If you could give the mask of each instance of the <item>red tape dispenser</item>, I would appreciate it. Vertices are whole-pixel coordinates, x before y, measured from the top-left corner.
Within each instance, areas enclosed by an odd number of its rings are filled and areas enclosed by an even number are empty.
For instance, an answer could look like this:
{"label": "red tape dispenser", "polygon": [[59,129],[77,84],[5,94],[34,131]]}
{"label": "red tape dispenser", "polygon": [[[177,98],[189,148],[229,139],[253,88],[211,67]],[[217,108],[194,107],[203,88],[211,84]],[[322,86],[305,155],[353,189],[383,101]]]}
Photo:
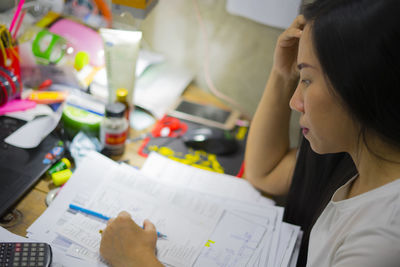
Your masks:
{"label": "red tape dispenser", "polygon": [[188,126],[177,118],[168,116],[165,115],[162,119],[157,122],[151,133],[153,137],[177,137],[181,136],[187,132]]}
{"label": "red tape dispenser", "polygon": [[[187,124],[183,123],[179,119],[165,115],[161,120],[157,121],[157,122],[151,132],[151,136],[155,138],[162,137],[167,137],[176,138],[181,136],[185,134],[188,128]],[[150,140],[150,137],[146,137],[143,141],[142,145],[140,147],[138,152],[140,156],[146,157],[149,155],[142,152]]]}

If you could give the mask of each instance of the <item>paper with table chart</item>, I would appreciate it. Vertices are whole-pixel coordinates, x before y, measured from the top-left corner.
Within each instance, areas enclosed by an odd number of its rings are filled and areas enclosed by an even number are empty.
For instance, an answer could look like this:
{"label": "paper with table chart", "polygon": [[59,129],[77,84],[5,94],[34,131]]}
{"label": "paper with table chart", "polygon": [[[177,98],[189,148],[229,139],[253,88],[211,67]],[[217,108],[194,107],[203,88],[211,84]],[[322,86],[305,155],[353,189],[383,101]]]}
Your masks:
{"label": "paper with table chart", "polygon": [[[282,208],[271,205],[271,201],[264,200],[256,190],[253,195],[247,186],[242,186],[247,194],[244,201],[232,194],[225,196],[216,190],[210,194],[178,186],[169,185],[127,165],[121,165],[93,151],[87,156],[47,210],[28,230],[28,238],[49,242],[54,250],[55,260],[61,266],[104,266],[98,252],[100,241],[99,229],[104,229],[106,222],[88,215],[71,212],[67,207],[71,203],[114,217],[122,210],[128,211],[137,223],[141,224],[145,218],[149,218],[156,226],[158,231],[166,234],[168,238],[157,242],[157,257],[164,264],[170,266],[243,266],[252,260],[258,264],[249,266],[270,266],[260,264],[266,262],[282,262],[293,254],[293,241],[298,237],[293,231],[282,234],[287,227],[282,227]],[[227,188],[233,188],[240,193],[240,186],[246,182],[236,178],[240,185],[233,186],[230,182],[219,182],[221,191]],[[190,177],[190,171],[185,173]],[[194,173],[199,169],[193,169]]]}
{"label": "paper with table chart", "polygon": [[[86,207],[112,217],[116,216],[119,211],[124,210],[130,213],[135,221],[141,225],[145,218],[149,218],[157,227],[158,231],[169,234],[167,240],[160,239],[157,244],[158,256],[161,261],[178,266],[184,266],[193,264],[206,240],[214,229],[222,214],[223,210],[213,203],[208,203],[192,197],[187,194],[176,196],[180,193],[164,187],[153,186],[149,187],[149,183],[141,183],[137,181],[147,179],[139,178],[138,171],[131,170],[138,174],[134,176],[117,169],[111,169],[104,180],[95,193]],[[85,215],[78,214],[72,220],[63,225],[56,228],[57,233],[83,246],[93,252],[98,252],[100,241],[99,229],[105,228],[105,222]],[[177,198],[185,204],[190,204],[188,209],[182,209],[177,205],[172,205]]]}
{"label": "paper with table chart", "polygon": [[251,212],[251,214],[247,214],[245,218],[251,218],[255,221],[255,217],[259,216],[268,212],[276,212],[275,217],[268,217],[276,220],[271,224],[273,232],[268,238],[264,238],[250,260],[248,266],[286,266],[292,254],[293,248],[299,233],[299,227],[287,224],[285,224],[285,229],[281,229],[283,212],[282,208],[276,207],[267,209],[264,205],[275,204],[270,200],[265,198],[246,181],[242,179],[232,179],[232,176],[217,173],[213,173],[200,169],[196,169],[178,162],[170,160],[159,154],[152,152],[149,156],[141,170],[144,173],[156,179],[165,184],[172,185],[201,192],[215,201],[219,202],[221,206],[228,210],[237,210],[243,214]]}

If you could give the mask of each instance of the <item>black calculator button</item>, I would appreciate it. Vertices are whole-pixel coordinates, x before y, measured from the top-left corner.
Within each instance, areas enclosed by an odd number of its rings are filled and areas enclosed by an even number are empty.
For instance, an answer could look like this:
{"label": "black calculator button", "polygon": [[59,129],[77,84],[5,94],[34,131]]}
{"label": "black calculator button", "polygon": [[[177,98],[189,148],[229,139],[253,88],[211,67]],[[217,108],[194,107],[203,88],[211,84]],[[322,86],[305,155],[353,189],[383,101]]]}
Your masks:
{"label": "black calculator button", "polygon": [[20,243],[14,243],[10,242],[8,243],[4,242],[0,242],[0,267],[5,266],[41,266],[46,267],[50,266],[52,257],[52,253],[51,248],[48,244],[42,243],[30,243],[26,242]]}

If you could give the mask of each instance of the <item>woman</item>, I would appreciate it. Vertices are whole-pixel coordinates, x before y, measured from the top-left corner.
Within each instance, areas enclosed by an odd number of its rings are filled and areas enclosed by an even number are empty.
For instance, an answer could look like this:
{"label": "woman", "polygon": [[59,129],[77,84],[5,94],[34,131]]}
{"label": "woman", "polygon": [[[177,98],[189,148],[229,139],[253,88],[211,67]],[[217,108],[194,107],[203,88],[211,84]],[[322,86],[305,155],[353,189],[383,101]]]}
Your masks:
{"label": "woman", "polygon": [[[384,251],[366,249],[371,241],[385,251],[388,247],[399,247],[399,231],[391,225],[392,233],[398,240],[390,238],[384,225],[393,219],[383,217],[396,212],[396,202],[388,196],[390,190],[393,198],[399,194],[400,145],[399,110],[396,100],[400,95],[400,58],[398,49],[400,38],[397,15],[399,3],[395,1],[317,1],[304,9],[305,18],[299,16],[294,23],[279,39],[275,54],[274,66],[263,97],[253,120],[246,153],[247,178],[257,187],[272,194],[288,194],[288,205],[285,210],[285,220],[301,225],[305,233],[298,266],[304,266],[307,258],[308,233],[313,226],[309,251],[308,266],[341,266],[343,260],[346,266],[380,266],[391,257]],[[288,134],[289,109],[285,107],[291,97],[290,107],[301,113],[300,123],[304,137],[299,151],[289,149]],[[387,190],[388,199],[379,204],[386,206],[381,210],[370,210],[372,214],[362,212],[376,205],[374,200],[381,190]],[[363,224],[362,217],[366,220],[379,214],[383,221],[374,225]],[[354,211],[354,217],[341,217],[340,211],[345,208]],[[295,67],[299,69],[300,81],[293,95],[293,85],[297,79]],[[335,190],[349,180],[348,184],[337,192],[331,202],[325,207]],[[374,262],[368,257],[361,256],[367,263],[361,261],[360,256],[368,253],[376,258],[378,262]],[[380,236],[375,241],[365,240],[372,235]],[[324,208],[324,212],[314,227],[314,223]],[[356,233],[362,238],[354,240]],[[266,164],[264,154],[269,156]],[[385,255],[383,259],[375,254]],[[298,36],[301,42],[297,47]],[[377,232],[369,231],[372,227]]]}
{"label": "woman", "polygon": [[[304,9],[304,16],[299,16],[289,28],[279,37],[274,57],[274,64],[266,88],[251,125],[245,157],[246,165],[246,178],[256,187],[266,192],[277,195],[289,194],[285,217],[289,221],[298,221],[305,231],[306,239],[311,228],[307,266],[398,266],[400,259],[400,107],[397,102],[400,97],[400,32],[398,15],[400,11],[399,0],[318,0]],[[123,213],[110,223],[103,235],[100,254],[114,266],[159,266],[155,254],[156,236],[154,226],[150,222],[146,222],[143,230],[132,222],[128,214]],[[300,149],[289,149],[288,132],[290,112],[289,107],[301,113],[300,123],[304,137]],[[306,259],[304,251],[298,265],[305,264]]]}

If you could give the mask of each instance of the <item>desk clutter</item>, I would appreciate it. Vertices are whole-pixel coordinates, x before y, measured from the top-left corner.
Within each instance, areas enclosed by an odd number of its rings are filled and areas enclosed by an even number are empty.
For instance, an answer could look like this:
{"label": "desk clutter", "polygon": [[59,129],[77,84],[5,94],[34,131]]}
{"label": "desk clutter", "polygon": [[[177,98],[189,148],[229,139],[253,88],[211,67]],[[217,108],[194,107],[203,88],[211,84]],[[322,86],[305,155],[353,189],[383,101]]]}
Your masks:
{"label": "desk clutter", "polygon": [[146,157],[152,151],[179,162],[206,170],[233,175],[239,175],[244,157],[245,144],[248,127],[235,127],[230,130],[224,130],[217,128],[209,127],[190,121],[169,116],[166,116],[157,122],[148,136],[143,140],[138,152],[141,156]]}
{"label": "desk clutter", "polygon": [[[105,228],[107,220],[103,219],[113,217],[123,210],[128,211],[140,226],[145,218],[149,218],[156,226],[157,230],[168,237],[157,240],[157,257],[164,265],[172,266],[295,266],[297,247],[301,239],[299,227],[282,222],[283,209],[274,205],[273,201],[264,197],[245,180],[226,175],[199,169],[171,160],[153,152],[148,157],[143,167],[139,170],[123,163],[118,163],[96,152],[91,152],[85,158],[48,208],[27,230],[29,239],[45,241],[53,247],[53,262],[65,266],[105,266],[99,255],[100,236],[99,231]],[[70,209],[71,204],[91,212],[80,212],[75,209]],[[103,216],[93,216],[94,212]]]}
{"label": "desk clutter", "polygon": [[[159,114],[164,114],[170,104],[178,98],[194,76],[187,71],[164,64],[153,71],[148,68],[164,62],[163,56],[146,50],[139,51],[141,31],[129,31],[136,39],[126,39],[127,32],[113,29],[102,29],[108,35],[101,37],[100,28],[107,27],[107,23],[89,24],[66,12],[55,12],[35,1],[28,3],[21,0],[16,8],[9,11],[4,17],[0,13],[0,115],[2,130],[0,138],[1,148],[0,176],[1,190],[0,209],[1,216],[15,207],[16,203],[43,177],[48,177],[52,182],[49,188],[61,186],[72,176],[73,168],[69,168],[45,176],[46,170],[58,162],[65,152],[71,161],[82,157],[86,151],[93,150],[98,151],[107,150],[108,155],[120,155],[124,152],[125,142],[129,132],[129,122],[125,121],[124,127],[117,132],[114,128],[115,114],[108,109],[108,105],[114,105],[119,102],[124,104],[124,114],[130,115],[134,105],[140,105],[140,100],[146,98],[146,94],[161,96],[158,103],[153,96],[151,104],[145,103],[146,109],[155,116],[146,127],[153,123]],[[123,60],[112,57],[113,70],[119,67],[117,63],[124,62],[123,71],[112,75],[107,70],[105,66],[106,60],[112,60],[104,56],[114,54],[111,50],[120,47],[135,48],[124,54]],[[62,148],[62,152],[50,158],[52,150],[57,147]],[[135,103],[132,102],[134,81],[136,80]],[[159,82],[166,91],[160,92]],[[70,7],[71,1],[66,1],[66,7]],[[7,127],[17,123],[17,127]],[[116,84],[113,78],[121,82]],[[110,46],[104,47],[105,41]],[[126,60],[129,53],[132,57]],[[146,75],[141,75],[146,69]],[[163,93],[169,96],[164,98]]]}
{"label": "desk clutter", "polygon": [[[101,1],[95,1],[100,10],[78,18],[62,13],[36,8],[36,1],[29,7],[21,0],[12,14],[11,25],[0,25],[0,183],[0,215],[4,214],[16,205],[18,200],[32,188],[41,177],[46,177],[49,191],[46,201],[48,208],[27,230],[27,239],[12,234],[0,227],[0,241],[31,242],[40,241],[50,244],[53,257],[53,266],[107,266],[99,254],[100,233],[106,226],[107,220],[124,210],[130,213],[137,224],[142,225],[145,218],[154,222],[160,234],[157,244],[157,257],[166,266],[295,266],[301,239],[300,227],[282,222],[283,208],[275,206],[273,201],[265,197],[245,180],[237,177],[243,169],[243,161],[248,125],[240,126],[239,113],[200,103],[186,104],[185,109],[172,108],[194,77],[191,71],[175,66],[159,54],[140,48],[142,37],[141,31],[124,31],[110,28],[111,18]],[[145,163],[141,169],[110,159],[124,155],[128,143],[141,143],[137,152]],[[136,130],[148,129],[153,125],[152,130],[137,138],[130,135]],[[195,105],[203,112],[194,114],[198,121],[186,116]],[[68,10],[85,2],[65,0]],[[223,115],[219,124],[204,123],[204,117],[217,121]]]}

